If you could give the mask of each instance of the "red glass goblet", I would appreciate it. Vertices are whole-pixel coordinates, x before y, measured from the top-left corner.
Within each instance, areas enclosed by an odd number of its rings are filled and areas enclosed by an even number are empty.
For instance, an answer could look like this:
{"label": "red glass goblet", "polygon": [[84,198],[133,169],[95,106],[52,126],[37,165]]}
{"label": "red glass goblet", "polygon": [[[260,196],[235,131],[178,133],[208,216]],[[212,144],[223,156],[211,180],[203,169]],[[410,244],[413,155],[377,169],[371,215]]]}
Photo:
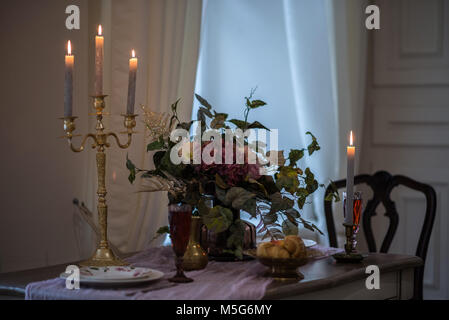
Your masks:
{"label": "red glass goblet", "polygon": [[[355,249],[357,244],[356,237],[359,230],[359,226],[362,213],[362,192],[358,191],[354,192],[353,199],[353,227],[351,238],[351,252],[355,253],[357,249]],[[343,192],[344,202],[344,216],[346,216],[346,199],[347,197],[346,192]]]}
{"label": "red glass goblet", "polygon": [[183,283],[192,282],[193,279],[186,277],[183,271],[183,257],[187,248],[190,235],[190,229],[192,213],[192,209],[190,205],[184,204],[173,204],[169,206],[169,221],[170,235],[174,252],[176,256],[176,261],[175,263],[177,271],[175,276],[169,279],[170,282]]}

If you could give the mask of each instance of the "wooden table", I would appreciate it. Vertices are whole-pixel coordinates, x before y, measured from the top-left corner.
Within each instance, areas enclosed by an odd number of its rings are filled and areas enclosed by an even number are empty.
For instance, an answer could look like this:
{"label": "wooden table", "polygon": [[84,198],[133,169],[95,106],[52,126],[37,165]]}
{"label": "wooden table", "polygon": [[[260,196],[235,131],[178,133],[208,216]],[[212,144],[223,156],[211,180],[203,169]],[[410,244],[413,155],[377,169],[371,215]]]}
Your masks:
{"label": "wooden table", "polygon": [[[270,285],[265,295],[264,299],[409,299],[413,296],[414,268],[422,265],[422,260],[416,256],[372,253],[362,263],[354,264],[336,264],[332,257],[312,261],[299,269],[304,274],[305,279],[299,282],[275,282]],[[0,274],[0,299],[23,299],[25,294],[25,288],[28,283],[57,277],[65,268],[68,264],[54,266],[16,272],[4,273]],[[365,272],[368,265],[378,265],[380,272],[380,289],[368,290],[365,285],[366,278],[370,275]]]}

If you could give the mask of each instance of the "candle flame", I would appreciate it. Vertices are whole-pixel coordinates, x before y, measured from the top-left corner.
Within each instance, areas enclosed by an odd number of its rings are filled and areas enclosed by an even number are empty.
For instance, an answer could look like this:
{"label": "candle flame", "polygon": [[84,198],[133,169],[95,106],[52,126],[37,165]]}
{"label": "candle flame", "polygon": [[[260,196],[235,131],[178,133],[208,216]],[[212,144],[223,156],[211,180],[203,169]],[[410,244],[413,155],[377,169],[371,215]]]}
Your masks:
{"label": "candle flame", "polygon": [[67,46],[67,51],[68,55],[71,55],[72,53],[71,42],[69,39]]}
{"label": "candle flame", "polygon": [[353,133],[351,129],[350,134],[350,146],[353,146]]}
{"label": "candle flame", "polygon": [[135,51],[133,48],[132,53],[132,58],[135,58]]}
{"label": "candle flame", "polygon": [[102,34],[102,27],[103,26],[99,25],[98,30],[98,36],[101,36]]}

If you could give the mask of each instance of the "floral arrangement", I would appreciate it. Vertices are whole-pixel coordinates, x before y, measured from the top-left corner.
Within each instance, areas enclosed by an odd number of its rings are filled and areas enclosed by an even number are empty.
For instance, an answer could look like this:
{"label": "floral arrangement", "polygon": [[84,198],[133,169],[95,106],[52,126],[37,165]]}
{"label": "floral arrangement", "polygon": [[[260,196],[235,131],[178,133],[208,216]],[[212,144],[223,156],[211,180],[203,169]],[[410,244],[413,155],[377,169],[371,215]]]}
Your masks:
{"label": "floral arrangement", "polygon": [[[178,117],[177,111],[179,100],[171,106],[172,115],[154,113],[144,108],[145,122],[152,140],[147,147],[147,151],[153,151],[154,170],[138,169],[129,158],[126,165],[130,172],[129,180],[132,184],[138,174],[147,181],[143,192],[167,191],[170,203],[186,203],[192,205],[196,214],[200,215],[207,227],[217,233],[229,230],[230,234],[227,240],[227,251],[241,258],[244,226],[241,220],[233,216],[233,212],[243,210],[250,214],[252,218],[261,218],[256,232],[263,234],[263,238],[279,239],[290,234],[297,234],[299,224],[312,231],[321,232],[315,225],[302,218],[300,213],[309,198],[323,184],[319,184],[310,168],[301,168],[297,163],[306,155],[311,156],[321,148],[312,132],[305,133],[310,137],[310,143],[306,148],[290,150],[286,159],[283,151],[274,150],[266,151],[263,144],[256,140],[252,142],[248,136],[240,134],[250,129],[270,130],[257,121],[248,121],[250,112],[266,105],[264,101],[253,99],[254,90],[249,97],[245,97],[244,119],[228,119],[228,115],[214,110],[207,100],[198,95],[194,95],[201,105],[197,114],[197,131],[201,131],[203,139],[197,140],[189,133],[189,137],[170,137],[174,129],[182,129],[190,132],[195,121],[181,122]],[[215,205],[211,208],[206,205],[203,195],[213,195],[217,200]],[[334,192],[327,195],[326,200],[340,200],[335,187]],[[172,155],[180,155],[183,161],[175,164]],[[216,161],[209,162],[203,159],[205,154]],[[203,154],[202,159],[195,159],[195,154]],[[225,135],[230,132],[234,134],[231,140]],[[166,232],[168,227],[163,227],[158,232]],[[204,141],[205,136],[212,137]]]}

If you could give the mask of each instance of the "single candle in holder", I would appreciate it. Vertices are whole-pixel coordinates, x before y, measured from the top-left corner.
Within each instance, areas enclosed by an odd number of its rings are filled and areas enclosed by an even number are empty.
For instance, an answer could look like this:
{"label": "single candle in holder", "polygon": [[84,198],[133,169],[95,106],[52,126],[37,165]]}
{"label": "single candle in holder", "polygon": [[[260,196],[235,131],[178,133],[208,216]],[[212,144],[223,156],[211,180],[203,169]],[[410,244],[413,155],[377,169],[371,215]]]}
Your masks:
{"label": "single candle in holder", "polygon": [[351,214],[353,211],[353,202],[354,170],[355,148],[353,145],[353,134],[351,130],[350,135],[350,146],[347,146],[347,174],[346,187],[347,185],[346,193],[347,197],[346,204],[346,208],[345,212],[348,214],[345,214],[344,223],[349,225],[353,225],[353,215]]}
{"label": "single candle in holder", "polygon": [[72,54],[71,43],[69,39],[67,46],[67,54],[65,57],[65,72],[64,95],[64,117],[72,117],[73,92],[73,77],[74,61],[74,57]]}
{"label": "single candle in holder", "polygon": [[102,27],[103,26],[99,25],[98,30],[98,34],[95,39],[95,96],[99,96],[103,95],[103,70],[104,48],[104,38],[102,35]]}
{"label": "single candle in holder", "polygon": [[137,70],[138,60],[135,55],[135,51],[133,49],[132,51],[132,56],[129,61],[129,78],[128,89],[127,110],[127,114],[134,114],[135,95],[136,87],[136,76]]}

